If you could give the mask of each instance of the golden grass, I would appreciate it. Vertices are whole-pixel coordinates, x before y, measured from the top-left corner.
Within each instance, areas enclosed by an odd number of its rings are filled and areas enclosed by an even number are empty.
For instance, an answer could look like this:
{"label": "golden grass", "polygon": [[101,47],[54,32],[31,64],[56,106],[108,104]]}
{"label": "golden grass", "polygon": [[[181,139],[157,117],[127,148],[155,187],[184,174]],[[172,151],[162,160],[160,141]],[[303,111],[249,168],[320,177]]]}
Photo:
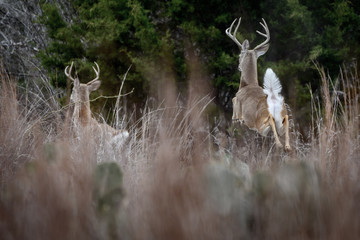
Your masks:
{"label": "golden grass", "polygon": [[[109,143],[104,139],[96,140],[89,132],[76,136],[68,132],[58,107],[51,103],[52,111],[44,110],[43,104],[49,100],[24,102],[24,96],[18,96],[16,85],[10,78],[3,74],[1,79],[0,116],[0,239],[341,239],[356,239],[360,237],[360,215],[357,208],[360,201],[359,173],[360,145],[359,122],[359,77],[355,69],[344,67],[338,80],[332,83],[322,68],[318,67],[323,88],[321,98],[313,97],[313,122],[309,140],[305,142],[294,127],[292,133],[293,152],[287,153],[273,149],[271,137],[263,138],[246,129],[230,129],[227,133],[219,128],[211,128],[204,113],[211,100],[206,96],[196,97],[195,92],[191,93],[191,103],[185,106],[173,100],[156,109],[146,108],[138,121],[127,127],[131,137],[121,144]],[[34,90],[33,95],[42,96]],[[201,78],[201,74],[195,74],[196,78]],[[54,117],[48,118],[50,112]]]}

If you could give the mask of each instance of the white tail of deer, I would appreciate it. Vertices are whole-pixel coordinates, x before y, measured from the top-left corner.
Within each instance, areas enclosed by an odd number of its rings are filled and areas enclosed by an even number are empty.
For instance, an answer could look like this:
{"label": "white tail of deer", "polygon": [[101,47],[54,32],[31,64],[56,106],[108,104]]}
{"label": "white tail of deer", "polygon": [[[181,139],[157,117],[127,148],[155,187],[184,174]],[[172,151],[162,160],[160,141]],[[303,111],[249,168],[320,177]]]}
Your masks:
{"label": "white tail of deer", "polygon": [[278,78],[271,68],[267,68],[264,78],[264,92],[267,96],[268,109],[270,113],[273,117],[275,122],[277,133],[281,136],[285,134],[285,148],[290,151],[289,138],[289,125],[287,111],[285,103],[284,98],[280,95],[282,88],[281,84]]}
{"label": "white tail of deer", "polygon": [[282,147],[278,134],[282,135],[285,131],[285,150],[290,150],[288,128],[288,118],[285,105],[283,99],[279,94],[281,90],[281,85],[278,79],[272,70],[268,70],[265,76],[265,89],[261,88],[258,83],[257,66],[257,58],[266,53],[269,47],[270,33],[264,18],[260,24],[264,29],[265,33],[258,31],[256,32],[267,39],[263,42],[251,50],[248,39],[241,44],[236,37],[236,34],[240,25],[241,18],[240,18],[234,31],[233,27],[237,19],[233,21],[230,27],[226,29],[226,33],[240,48],[239,63],[238,68],[241,73],[239,89],[236,95],[233,99],[233,121],[241,121],[248,127],[256,131],[265,137],[271,129],[273,131],[277,147]]}
{"label": "white tail of deer", "polygon": [[100,69],[97,63],[95,62],[96,67],[97,68],[93,67],[96,77],[88,83],[80,83],[80,82],[77,76],[73,77],[71,75],[73,63],[65,68],[65,74],[73,83],[73,87],[72,92],[70,98],[70,103],[72,106],[71,112],[67,115],[69,116],[73,122],[76,128],[79,128],[89,130],[96,134],[109,135],[112,141],[118,141],[126,139],[130,134],[125,130],[117,130],[108,125],[104,123],[99,123],[91,116],[90,101],[89,96],[91,92],[96,90],[100,87],[101,83],[99,79]]}

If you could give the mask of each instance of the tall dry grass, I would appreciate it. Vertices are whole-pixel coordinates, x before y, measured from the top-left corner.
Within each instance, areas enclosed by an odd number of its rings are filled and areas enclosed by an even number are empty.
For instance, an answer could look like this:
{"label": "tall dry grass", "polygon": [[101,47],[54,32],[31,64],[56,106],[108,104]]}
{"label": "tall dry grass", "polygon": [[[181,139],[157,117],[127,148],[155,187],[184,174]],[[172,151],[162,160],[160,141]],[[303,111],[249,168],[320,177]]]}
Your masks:
{"label": "tall dry grass", "polygon": [[[314,94],[312,104],[313,114],[312,129],[306,142],[295,129],[291,129],[293,152],[287,153],[274,149],[272,136],[264,138],[240,126],[225,131],[222,125],[211,126],[206,116],[207,107],[212,104],[210,98],[204,94],[198,96],[194,87],[187,103],[172,100],[155,108],[146,106],[140,119],[126,127],[131,135],[125,142],[115,144],[86,132],[74,136],[63,123],[61,109],[33,87],[28,94],[42,100],[26,101],[26,91],[19,90],[14,82],[4,73],[1,78],[0,119],[0,162],[1,166],[0,213],[0,239],[340,239],[356,239],[360,237],[360,215],[357,210],[360,199],[359,170],[360,149],[359,118],[359,77],[356,66],[343,68],[339,79],[331,82],[324,69],[318,66],[323,89],[320,97]],[[191,75],[198,80],[205,75],[198,73]],[[122,120],[115,125],[121,125],[127,121]]]}

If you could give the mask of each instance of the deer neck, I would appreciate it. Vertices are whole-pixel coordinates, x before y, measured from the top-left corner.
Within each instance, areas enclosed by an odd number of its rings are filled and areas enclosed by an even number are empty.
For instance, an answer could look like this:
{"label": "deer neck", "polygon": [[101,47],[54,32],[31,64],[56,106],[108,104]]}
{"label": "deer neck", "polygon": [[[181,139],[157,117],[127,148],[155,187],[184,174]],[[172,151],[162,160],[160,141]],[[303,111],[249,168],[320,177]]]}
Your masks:
{"label": "deer neck", "polygon": [[89,99],[88,99],[83,102],[81,102],[79,112],[79,118],[82,124],[85,125],[89,124],[91,120],[91,116],[90,107]]}
{"label": "deer neck", "polygon": [[249,85],[258,85],[257,65],[257,61],[256,57],[249,57],[246,62],[242,68],[241,78],[240,83],[240,87],[246,86]]}
{"label": "deer neck", "polygon": [[85,124],[88,124],[89,123],[91,118],[90,105],[89,101],[87,101],[81,104],[81,106],[80,113],[79,113],[81,121],[82,122]]}

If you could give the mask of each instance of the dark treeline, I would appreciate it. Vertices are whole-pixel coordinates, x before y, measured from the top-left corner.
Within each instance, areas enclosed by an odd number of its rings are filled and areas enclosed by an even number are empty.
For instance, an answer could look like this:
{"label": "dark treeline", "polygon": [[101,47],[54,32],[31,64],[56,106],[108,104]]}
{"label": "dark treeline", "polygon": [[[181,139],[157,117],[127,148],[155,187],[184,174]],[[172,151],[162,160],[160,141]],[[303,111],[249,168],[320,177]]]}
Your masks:
{"label": "dark treeline", "polygon": [[186,87],[189,75],[189,50],[198,56],[211,82],[217,104],[227,111],[231,110],[231,98],[237,90],[240,74],[237,70],[239,49],[225,34],[225,30],[235,18],[242,17],[238,38],[242,41],[249,38],[251,48],[263,40],[262,36],[256,34],[256,30],[261,30],[260,22],[263,17],[269,26],[271,36],[269,52],[259,59],[259,80],[261,84],[266,67],[272,67],[279,77],[284,87],[284,94],[290,106],[297,114],[296,118],[303,118],[310,110],[310,97],[309,86],[314,92],[319,91],[319,77],[314,65],[314,61],[325,67],[331,77],[336,77],[342,65],[354,64],[360,55],[360,5],[354,1],[336,0],[338,1],[280,0],[254,1],[250,0],[233,1],[207,0],[178,0],[160,1],[138,0],[56,0],[39,2],[42,13],[37,23],[45,26],[48,41],[46,46],[38,55],[43,66],[48,71],[51,81],[58,86],[64,88],[68,85],[62,70],[74,60],[79,77],[85,81],[93,76],[91,66],[95,60],[101,66],[102,94],[115,95],[119,89],[122,77],[131,64],[132,66],[125,85],[124,92],[135,88],[134,93],[126,98],[129,105],[142,106],[149,95],[157,98],[157,91],[164,78],[173,77],[180,93],[186,93]]}

